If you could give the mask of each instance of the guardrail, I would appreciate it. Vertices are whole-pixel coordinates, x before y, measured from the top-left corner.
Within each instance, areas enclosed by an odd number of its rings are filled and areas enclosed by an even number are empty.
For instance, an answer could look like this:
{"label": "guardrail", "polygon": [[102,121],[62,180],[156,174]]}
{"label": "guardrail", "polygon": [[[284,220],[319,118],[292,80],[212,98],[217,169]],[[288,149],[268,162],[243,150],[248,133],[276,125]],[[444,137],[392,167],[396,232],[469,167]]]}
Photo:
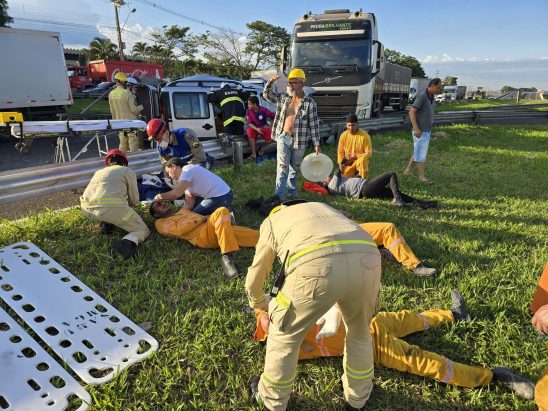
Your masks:
{"label": "guardrail", "polygon": [[[82,187],[86,186],[92,177],[93,173],[104,166],[104,160],[99,158],[14,170],[0,173],[0,204],[12,202]],[[495,121],[510,123],[516,120],[531,119],[544,120],[548,121],[548,111],[510,111],[482,110],[480,111],[466,111],[444,112],[435,115],[435,125],[455,123],[481,123]],[[130,166],[138,176],[159,170],[161,166],[155,148],[128,154]],[[405,115],[400,116],[361,120],[359,126],[368,130],[399,129],[409,127],[409,122]],[[232,157],[232,147],[223,147],[217,139],[202,142],[206,151],[216,159]],[[331,125],[322,125],[321,130],[322,139],[331,134],[339,135],[345,127],[344,123],[336,123]],[[247,141],[243,141],[244,151],[248,148]]]}

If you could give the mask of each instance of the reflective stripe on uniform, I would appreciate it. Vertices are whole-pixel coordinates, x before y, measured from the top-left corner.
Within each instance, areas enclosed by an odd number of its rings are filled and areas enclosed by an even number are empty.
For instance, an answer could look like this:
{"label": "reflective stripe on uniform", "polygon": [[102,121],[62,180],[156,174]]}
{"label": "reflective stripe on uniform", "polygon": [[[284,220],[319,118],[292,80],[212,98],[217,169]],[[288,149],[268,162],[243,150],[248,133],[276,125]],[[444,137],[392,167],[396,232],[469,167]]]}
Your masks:
{"label": "reflective stripe on uniform", "polygon": [[374,367],[364,370],[355,370],[348,366],[348,364],[345,364],[345,371],[348,377],[354,379],[358,380],[362,380],[367,378],[371,378],[373,375]]}
{"label": "reflective stripe on uniform", "polygon": [[235,97],[228,97],[224,99],[220,102],[220,106],[222,107],[225,104],[232,101],[236,101],[242,103],[242,105],[245,105],[243,100],[239,97],[233,96]]}
{"label": "reflective stripe on uniform", "polygon": [[424,329],[424,330],[428,330],[431,327],[430,324],[424,316],[420,313],[417,314],[417,315],[423,322],[425,328]]}
{"label": "reflective stripe on uniform", "polygon": [[92,200],[87,200],[83,198],[81,198],[81,204],[85,206],[108,205],[127,205],[127,200],[123,198],[114,198],[105,197],[101,198]]}
{"label": "reflective stripe on uniform", "polygon": [[371,246],[377,248],[377,246],[375,242],[364,240],[336,240],[309,247],[292,255],[287,261],[286,266],[289,266],[290,263],[308,253],[321,249],[332,246],[339,245],[354,245],[361,244]]}
{"label": "reflective stripe on uniform", "polygon": [[128,221],[132,216],[134,212],[134,210],[130,208],[122,218],[122,221]]}
{"label": "reflective stripe on uniform", "polygon": [[295,378],[296,378],[296,374],[292,377],[290,379],[284,380],[276,380],[274,379],[264,372],[263,373],[261,377],[263,381],[268,387],[275,388],[279,388],[284,389],[291,388]]}
{"label": "reflective stripe on uniform", "polygon": [[397,246],[404,242],[403,237],[399,237],[390,244],[387,248],[390,250],[391,250]]}
{"label": "reflective stripe on uniform", "polygon": [[444,374],[441,379],[442,382],[447,383],[453,378],[454,371],[453,370],[453,366],[452,362],[448,359],[444,357],[445,364],[446,366],[446,370]]}
{"label": "reflective stripe on uniform", "polygon": [[230,215],[226,215],[224,216],[223,216],[215,222],[215,227],[217,227],[221,224],[225,222],[231,221]]}
{"label": "reflective stripe on uniform", "polygon": [[245,122],[245,118],[244,117],[236,116],[232,116],[223,122],[223,125],[226,126],[234,121],[238,121]]}

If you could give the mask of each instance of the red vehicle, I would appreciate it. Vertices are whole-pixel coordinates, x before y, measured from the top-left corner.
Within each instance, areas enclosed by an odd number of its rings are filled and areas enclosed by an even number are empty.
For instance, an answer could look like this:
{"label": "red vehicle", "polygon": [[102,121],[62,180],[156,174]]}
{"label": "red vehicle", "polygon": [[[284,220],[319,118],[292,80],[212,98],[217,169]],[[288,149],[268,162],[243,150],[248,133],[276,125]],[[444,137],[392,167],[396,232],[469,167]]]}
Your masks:
{"label": "red vehicle", "polygon": [[71,88],[81,91],[102,82],[110,82],[114,81],[114,75],[119,72],[123,72],[127,76],[138,78],[145,77],[154,77],[159,79],[164,78],[164,71],[162,65],[130,61],[95,60],[90,62],[88,66],[80,67],[67,67],[67,71]]}

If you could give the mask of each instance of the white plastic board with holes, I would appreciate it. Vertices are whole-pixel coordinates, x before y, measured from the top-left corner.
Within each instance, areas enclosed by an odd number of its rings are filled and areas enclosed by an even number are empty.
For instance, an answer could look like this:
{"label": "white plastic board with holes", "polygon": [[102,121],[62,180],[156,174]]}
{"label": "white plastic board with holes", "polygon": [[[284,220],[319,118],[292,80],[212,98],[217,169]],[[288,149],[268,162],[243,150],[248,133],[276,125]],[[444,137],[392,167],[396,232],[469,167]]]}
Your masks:
{"label": "white plastic board with holes", "polygon": [[115,375],[132,364],[142,360],[158,349],[157,341],[122,314],[32,243],[22,242],[0,249],[0,298],[22,318],[26,323],[84,382],[97,385],[112,380]]}
{"label": "white plastic board with holes", "polygon": [[80,411],[87,409],[91,400],[90,396],[71,375],[51,358],[44,349],[27,334],[24,329],[13,320],[6,311],[0,308],[0,410],[47,410],[55,411],[67,409],[70,402],[70,409]]}

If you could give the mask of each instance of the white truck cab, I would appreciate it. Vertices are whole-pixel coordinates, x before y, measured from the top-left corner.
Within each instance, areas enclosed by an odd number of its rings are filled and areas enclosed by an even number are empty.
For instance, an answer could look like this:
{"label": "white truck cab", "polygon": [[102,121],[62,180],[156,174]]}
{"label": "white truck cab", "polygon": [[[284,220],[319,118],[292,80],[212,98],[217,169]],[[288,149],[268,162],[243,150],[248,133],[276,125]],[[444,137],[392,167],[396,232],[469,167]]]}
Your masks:
{"label": "white truck cab", "polygon": [[183,127],[193,129],[200,140],[205,140],[217,138],[218,134],[222,132],[222,122],[216,121],[215,117],[219,110],[207,101],[209,93],[220,88],[221,83],[225,82],[240,87],[244,90],[259,97],[260,104],[272,110],[272,104],[262,98],[262,87],[257,85],[243,84],[239,81],[207,75],[195,75],[172,81],[162,88],[160,94],[160,104],[162,117],[167,121],[171,130]]}

